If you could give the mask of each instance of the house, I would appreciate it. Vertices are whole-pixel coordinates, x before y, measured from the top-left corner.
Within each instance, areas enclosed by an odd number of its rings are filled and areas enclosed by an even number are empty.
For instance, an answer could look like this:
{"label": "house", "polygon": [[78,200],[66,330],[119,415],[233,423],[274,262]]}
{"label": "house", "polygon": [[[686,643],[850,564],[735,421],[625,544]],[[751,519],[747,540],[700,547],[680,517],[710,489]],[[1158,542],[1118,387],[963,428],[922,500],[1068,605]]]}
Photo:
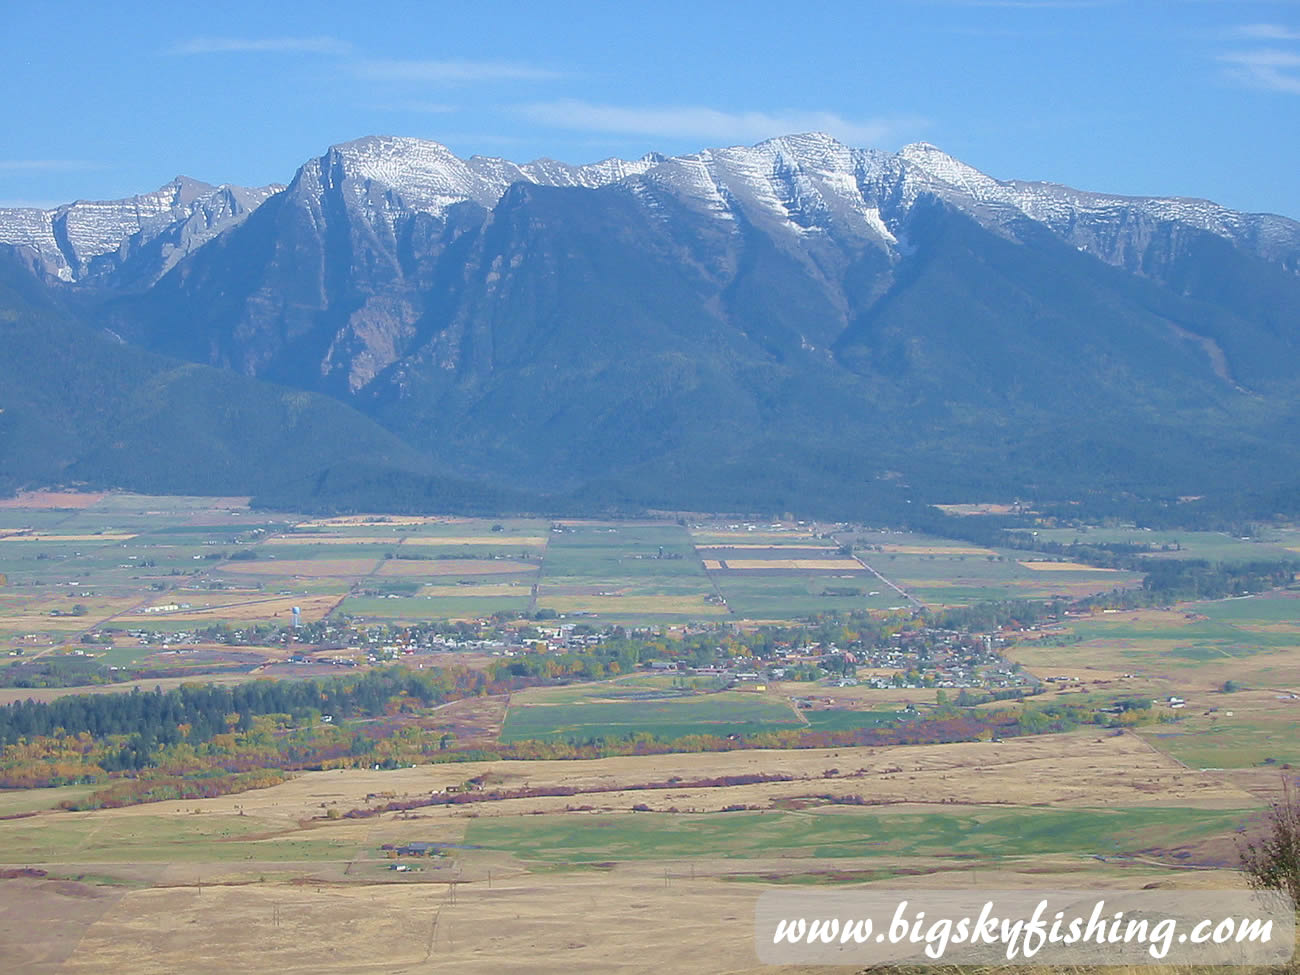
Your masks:
{"label": "house", "polygon": [[441,850],[439,844],[425,841],[415,841],[396,847],[397,856],[433,856],[440,855]]}

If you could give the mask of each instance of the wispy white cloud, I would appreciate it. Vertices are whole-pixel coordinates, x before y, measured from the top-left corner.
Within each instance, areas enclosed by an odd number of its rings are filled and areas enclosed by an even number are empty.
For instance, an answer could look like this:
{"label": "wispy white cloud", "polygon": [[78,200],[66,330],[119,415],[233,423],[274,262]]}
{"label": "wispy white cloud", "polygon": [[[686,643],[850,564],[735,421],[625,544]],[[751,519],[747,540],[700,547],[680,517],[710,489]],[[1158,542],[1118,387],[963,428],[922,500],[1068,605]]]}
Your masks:
{"label": "wispy white cloud", "polygon": [[1300,94],[1300,53],[1275,49],[1261,49],[1257,50],[1230,52],[1219,56],[1217,60],[1229,66],[1228,73],[1231,78],[1248,86],[1278,92]]}
{"label": "wispy white cloud", "polygon": [[555,80],[566,76],[563,72],[523,62],[493,60],[443,59],[366,59],[357,62],[352,69],[355,75],[368,80],[446,84],[501,81],[538,81]]}
{"label": "wispy white cloud", "polygon": [[87,160],[65,159],[32,159],[6,160],[0,159],[0,171],[65,172],[71,172],[91,170],[102,168],[102,164]]}
{"label": "wispy white cloud", "polygon": [[250,38],[205,36],[191,39],[172,46],[167,53],[178,55],[198,55],[230,53],[313,54],[341,56],[351,54],[352,46],[346,41],[327,36]]}
{"label": "wispy white cloud", "polygon": [[1300,30],[1277,24],[1265,23],[1244,24],[1233,28],[1228,33],[1229,37],[1237,39],[1249,39],[1275,41],[1293,41],[1300,40]]}
{"label": "wispy white cloud", "polygon": [[675,138],[693,138],[750,142],[785,134],[813,131],[823,131],[845,142],[857,145],[875,144],[889,138],[901,129],[916,129],[924,124],[918,119],[880,119],[852,120],[826,111],[729,112],[701,106],[635,107],[595,104],[575,99],[563,99],[525,105],[520,110],[530,121],[559,128]]}

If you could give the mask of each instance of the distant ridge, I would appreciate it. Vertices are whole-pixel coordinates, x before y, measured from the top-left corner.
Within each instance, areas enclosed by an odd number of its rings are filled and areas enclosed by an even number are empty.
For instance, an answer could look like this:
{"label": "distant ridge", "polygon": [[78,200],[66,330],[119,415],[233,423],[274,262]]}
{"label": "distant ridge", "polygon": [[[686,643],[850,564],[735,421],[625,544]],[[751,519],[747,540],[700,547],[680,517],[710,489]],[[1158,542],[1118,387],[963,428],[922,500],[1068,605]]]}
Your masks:
{"label": "distant ridge", "polygon": [[247,191],[178,180],[133,201],[0,213],[0,244],[81,321],[146,350],[333,397],[374,420],[440,471],[505,490],[664,507],[831,512],[880,504],[1000,496],[1220,496],[1288,481],[1300,457],[1292,426],[1300,419],[1300,223],[1277,215],[1240,213],[1203,200],[1114,196],[1038,182],[993,179],[924,142],[893,153],[848,147],[821,133],[802,133],[744,146],[581,165],[457,156],[435,141],[375,136],[341,144],[304,163],[286,186]]}

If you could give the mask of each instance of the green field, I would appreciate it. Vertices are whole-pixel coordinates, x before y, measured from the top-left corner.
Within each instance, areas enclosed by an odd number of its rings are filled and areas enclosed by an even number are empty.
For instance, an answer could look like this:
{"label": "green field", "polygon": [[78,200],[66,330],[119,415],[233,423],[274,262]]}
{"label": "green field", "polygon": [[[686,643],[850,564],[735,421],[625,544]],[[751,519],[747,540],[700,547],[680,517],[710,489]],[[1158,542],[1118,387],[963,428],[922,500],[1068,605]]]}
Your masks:
{"label": "green field", "polygon": [[1152,553],[1167,558],[1192,558],[1214,561],[1274,561],[1297,557],[1297,551],[1285,547],[1300,544],[1295,534],[1277,530],[1265,530],[1258,539],[1242,539],[1219,532],[1161,531],[1132,528],[1095,528],[1065,529],[1039,529],[1037,534],[1040,539],[1064,544],[1113,543],[1130,543],[1150,545],[1157,547],[1177,547],[1172,551]]}
{"label": "green field", "polygon": [[[907,604],[905,599],[870,573],[843,574],[822,572],[816,573],[791,572],[779,575],[716,571],[710,574],[733,612],[740,617],[755,619],[793,619],[829,612],[848,613],[855,610],[872,609],[882,610]],[[837,587],[861,589],[861,596],[823,595],[828,590]]]}
{"label": "green field", "polygon": [[520,596],[512,597],[476,597],[469,593],[462,597],[434,597],[424,596],[389,598],[385,597],[348,597],[341,606],[341,612],[345,615],[370,619],[409,621],[454,618],[487,618],[498,612],[522,612],[527,609],[530,599],[526,587]]}
{"label": "green field", "polygon": [[669,523],[565,523],[562,531],[552,531],[543,562],[536,605],[539,610],[593,619],[596,623],[667,624],[726,616],[726,608],[710,598],[715,596],[712,584],[700,565],[685,527]]}
{"label": "green field", "polygon": [[841,807],[794,813],[781,811],[696,814],[643,813],[581,816],[559,815],[475,819],[468,827],[466,843],[509,852],[525,861],[566,862],[692,858],[704,856],[720,858],[909,856],[969,859],[980,862],[1046,855],[1111,856],[1170,847],[1232,832],[1251,815],[1240,810],[1208,810],[1187,808],[1055,809],[1016,808],[989,811],[901,814]]}
{"label": "green field", "polygon": [[[531,739],[554,741],[602,739],[615,739],[642,732],[667,740],[694,734],[722,735],[745,734],[801,727],[801,722],[785,704],[748,692],[724,692],[676,697],[669,692],[619,689],[610,694],[610,700],[593,699],[591,693],[568,700],[534,697],[535,703],[512,703],[507,713],[501,740],[507,742]],[[647,694],[655,695],[648,700],[640,697]]]}
{"label": "green field", "polygon": [[228,814],[105,817],[91,814],[68,814],[60,816],[0,821],[0,861],[10,864],[73,863],[164,863],[237,861],[248,859],[274,861],[347,859],[355,853],[356,845],[322,835],[308,839],[245,839],[266,830],[267,822]]}
{"label": "green field", "polygon": [[811,728],[818,731],[838,731],[880,727],[894,724],[909,717],[903,713],[895,711],[866,711],[836,709],[832,710],[809,710],[800,712]]}

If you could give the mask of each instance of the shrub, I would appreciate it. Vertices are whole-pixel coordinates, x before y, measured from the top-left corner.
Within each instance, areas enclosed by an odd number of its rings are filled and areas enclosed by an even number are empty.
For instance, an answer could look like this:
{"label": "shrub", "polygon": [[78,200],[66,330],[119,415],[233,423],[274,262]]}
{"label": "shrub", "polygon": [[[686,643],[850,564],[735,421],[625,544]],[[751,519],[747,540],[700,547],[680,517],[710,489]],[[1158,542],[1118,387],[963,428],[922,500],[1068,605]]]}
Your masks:
{"label": "shrub", "polygon": [[1242,867],[1251,886],[1259,890],[1272,890],[1289,894],[1294,903],[1300,903],[1300,800],[1295,791],[1293,783],[1283,777],[1281,797],[1271,805],[1268,815],[1266,833],[1254,839],[1246,839],[1239,844],[1239,854]]}

